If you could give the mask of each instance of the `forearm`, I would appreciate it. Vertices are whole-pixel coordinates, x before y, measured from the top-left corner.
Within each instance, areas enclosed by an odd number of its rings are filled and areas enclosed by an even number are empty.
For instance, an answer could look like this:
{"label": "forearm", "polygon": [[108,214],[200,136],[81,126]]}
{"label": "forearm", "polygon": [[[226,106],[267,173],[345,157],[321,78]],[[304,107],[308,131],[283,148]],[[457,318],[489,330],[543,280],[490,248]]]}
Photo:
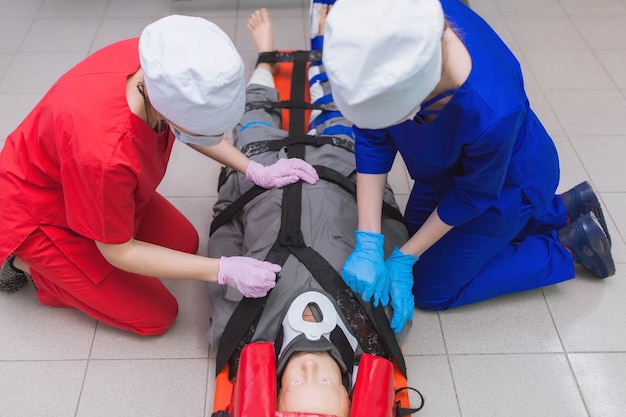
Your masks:
{"label": "forearm", "polygon": [[443,222],[440,218],[436,208],[426,221],[420,228],[400,249],[401,252],[405,254],[410,254],[419,258],[423,253],[440,239],[454,227]]}
{"label": "forearm", "polygon": [[358,229],[364,231],[376,233],[381,233],[382,224],[382,206],[385,187],[387,179],[387,174],[363,174],[357,173],[357,196],[358,218]]}
{"label": "forearm", "polygon": [[230,168],[243,174],[245,174],[249,164],[251,161],[226,139],[223,139],[219,144],[212,146],[202,146],[191,144],[187,145],[206,156]]}
{"label": "forearm", "polygon": [[211,282],[216,282],[219,268],[219,259],[214,259],[178,251],[149,243],[132,239],[124,244],[110,244],[96,243],[103,256],[114,266],[125,271],[148,276],[173,279],[190,279]]}

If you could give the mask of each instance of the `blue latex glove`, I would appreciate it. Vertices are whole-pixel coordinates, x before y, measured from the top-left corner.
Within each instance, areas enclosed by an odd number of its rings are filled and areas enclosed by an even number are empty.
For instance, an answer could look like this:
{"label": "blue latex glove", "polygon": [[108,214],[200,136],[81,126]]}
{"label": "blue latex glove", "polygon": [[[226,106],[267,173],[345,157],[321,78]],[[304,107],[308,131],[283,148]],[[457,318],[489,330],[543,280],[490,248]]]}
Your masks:
{"label": "blue latex glove", "polygon": [[356,247],[346,261],[342,270],[342,277],[348,286],[356,293],[360,294],[367,303],[373,298],[374,307],[380,303],[384,306],[389,303],[389,284],[385,270],[383,244],[384,238],[383,234],[361,231],[355,231],[356,243]]}
{"label": "blue latex glove", "polygon": [[414,310],[414,297],[412,292],[413,284],[413,265],[420,259],[408,254],[403,254],[396,246],[392,253],[385,263],[386,270],[390,284],[391,305],[393,309],[393,315],[390,325],[395,333],[399,333],[402,329],[407,321],[412,318]]}

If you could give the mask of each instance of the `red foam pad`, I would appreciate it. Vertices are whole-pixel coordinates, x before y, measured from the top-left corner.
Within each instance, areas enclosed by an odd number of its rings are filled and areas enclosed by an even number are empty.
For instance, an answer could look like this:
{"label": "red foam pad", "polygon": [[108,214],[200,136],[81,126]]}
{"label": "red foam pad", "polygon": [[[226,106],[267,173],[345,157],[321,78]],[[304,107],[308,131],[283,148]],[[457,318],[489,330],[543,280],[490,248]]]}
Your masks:
{"label": "red foam pad", "polygon": [[350,417],[393,417],[394,413],[394,371],[392,362],[384,358],[367,354],[363,354],[359,362],[358,374],[354,388],[352,398],[352,403]]}
{"label": "red foam pad", "polygon": [[241,354],[237,374],[233,384],[233,390],[229,413],[232,417],[275,417],[277,391],[276,382],[276,369],[274,344],[267,342],[250,343],[244,347]]}

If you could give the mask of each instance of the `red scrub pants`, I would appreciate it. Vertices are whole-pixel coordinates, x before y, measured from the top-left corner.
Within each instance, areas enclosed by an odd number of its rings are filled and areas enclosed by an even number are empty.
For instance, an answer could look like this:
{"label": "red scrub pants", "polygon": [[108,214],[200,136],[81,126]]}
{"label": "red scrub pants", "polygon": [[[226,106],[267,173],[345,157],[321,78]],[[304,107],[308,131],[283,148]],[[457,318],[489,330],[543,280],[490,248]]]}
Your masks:
{"label": "red scrub pants", "polygon": [[[127,272],[116,268],[106,262],[93,241],[78,235],[67,229],[42,225],[30,235],[14,253],[30,266],[32,279],[37,288],[37,295],[41,303],[48,306],[73,307],[104,323],[143,335],[159,335],[164,333],[174,321],[178,312],[177,301],[159,279]],[[197,253],[199,241],[197,232],[191,223],[175,207],[159,194],[155,194],[146,207],[135,237],[139,240],[190,253]]]}

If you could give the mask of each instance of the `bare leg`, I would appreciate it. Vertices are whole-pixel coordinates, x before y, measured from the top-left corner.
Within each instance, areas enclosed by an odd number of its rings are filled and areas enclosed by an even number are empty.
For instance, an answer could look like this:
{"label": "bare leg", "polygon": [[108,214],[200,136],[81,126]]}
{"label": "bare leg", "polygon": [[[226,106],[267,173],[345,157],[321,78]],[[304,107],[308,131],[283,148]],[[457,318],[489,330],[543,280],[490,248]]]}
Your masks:
{"label": "bare leg", "polygon": [[14,267],[28,274],[30,274],[30,267],[19,258],[17,257],[16,256],[13,262]]}
{"label": "bare leg", "polygon": [[332,7],[327,4],[323,4],[321,7],[320,12],[319,22],[318,33],[321,36],[323,36],[325,32],[325,24],[328,12],[329,12]]}
{"label": "bare leg", "polygon": [[[273,35],[271,23],[267,9],[263,8],[253,12],[248,22],[247,26],[250,31],[258,53],[274,51]],[[267,70],[274,74],[277,69],[277,64],[259,63],[256,68],[262,68]]]}

